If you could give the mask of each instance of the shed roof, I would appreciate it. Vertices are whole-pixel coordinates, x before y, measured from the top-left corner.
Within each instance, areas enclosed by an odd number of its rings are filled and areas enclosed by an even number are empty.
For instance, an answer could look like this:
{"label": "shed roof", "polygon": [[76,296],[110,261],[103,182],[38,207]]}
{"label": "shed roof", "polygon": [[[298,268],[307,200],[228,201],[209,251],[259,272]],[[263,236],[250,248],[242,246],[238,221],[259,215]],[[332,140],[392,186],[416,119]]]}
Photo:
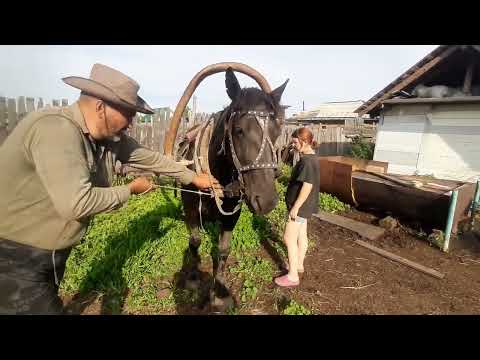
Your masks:
{"label": "shed roof", "polygon": [[[417,85],[422,83],[428,86],[440,84],[451,86],[460,86],[463,82],[466,67],[469,63],[480,60],[480,45],[440,45],[426,56],[406,71],[367,101],[360,106],[354,111],[360,115],[369,114],[375,115],[379,111],[383,101],[390,99],[401,90],[408,91]],[[480,71],[474,71],[473,83],[480,83]]]}
{"label": "shed roof", "polygon": [[332,119],[357,118],[360,116],[353,111],[364,103],[360,100],[355,101],[329,102],[322,104],[316,108],[312,110],[298,113],[293,119],[297,120],[309,118],[310,119],[314,118],[325,119]]}

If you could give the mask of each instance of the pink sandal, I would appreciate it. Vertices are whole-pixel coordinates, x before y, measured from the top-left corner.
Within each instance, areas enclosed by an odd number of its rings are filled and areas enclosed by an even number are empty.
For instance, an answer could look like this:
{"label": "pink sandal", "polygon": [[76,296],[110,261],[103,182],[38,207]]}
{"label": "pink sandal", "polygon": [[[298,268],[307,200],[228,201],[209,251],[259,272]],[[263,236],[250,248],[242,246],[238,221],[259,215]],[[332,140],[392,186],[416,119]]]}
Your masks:
{"label": "pink sandal", "polygon": [[274,282],[279,286],[282,287],[294,287],[299,285],[299,281],[291,281],[288,277],[288,275],[283,275],[285,276],[282,276],[275,278]]}

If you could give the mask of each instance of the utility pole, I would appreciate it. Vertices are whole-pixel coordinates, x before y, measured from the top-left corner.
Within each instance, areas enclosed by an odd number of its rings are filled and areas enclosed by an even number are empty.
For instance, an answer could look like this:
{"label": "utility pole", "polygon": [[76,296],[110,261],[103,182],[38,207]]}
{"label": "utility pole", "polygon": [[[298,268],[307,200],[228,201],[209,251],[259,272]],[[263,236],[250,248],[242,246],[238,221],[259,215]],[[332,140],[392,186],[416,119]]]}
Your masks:
{"label": "utility pole", "polygon": [[195,117],[197,106],[197,98],[194,94],[193,98],[192,115],[193,121],[193,125],[197,124],[196,123],[196,115]]}

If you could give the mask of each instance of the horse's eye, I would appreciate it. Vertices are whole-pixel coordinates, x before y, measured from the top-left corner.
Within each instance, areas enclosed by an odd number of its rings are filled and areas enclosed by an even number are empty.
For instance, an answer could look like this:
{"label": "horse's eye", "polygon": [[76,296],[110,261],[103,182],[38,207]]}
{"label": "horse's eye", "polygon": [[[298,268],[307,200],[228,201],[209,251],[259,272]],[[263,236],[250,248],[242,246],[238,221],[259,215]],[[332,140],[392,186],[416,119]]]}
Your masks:
{"label": "horse's eye", "polygon": [[233,131],[235,135],[242,135],[243,133],[243,129],[239,127],[234,127]]}

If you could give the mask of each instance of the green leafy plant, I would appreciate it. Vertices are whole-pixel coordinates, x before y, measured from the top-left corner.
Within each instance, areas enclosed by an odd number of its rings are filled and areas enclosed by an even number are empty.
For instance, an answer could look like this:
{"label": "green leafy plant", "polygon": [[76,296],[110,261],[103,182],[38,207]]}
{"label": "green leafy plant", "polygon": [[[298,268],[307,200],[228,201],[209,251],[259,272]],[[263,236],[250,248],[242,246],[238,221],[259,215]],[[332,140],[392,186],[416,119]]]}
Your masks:
{"label": "green leafy plant", "polygon": [[342,202],[336,197],[327,193],[320,193],[319,196],[319,208],[325,212],[334,213],[347,211],[350,209],[350,205],[346,204]]}
{"label": "green leafy plant", "polygon": [[352,147],[349,154],[351,156],[358,159],[372,160],[373,159],[375,144],[367,141],[361,136],[356,136],[352,138]]}
{"label": "green leafy plant", "polygon": [[250,300],[254,300],[257,296],[258,292],[263,286],[265,284],[272,281],[273,275],[273,267],[272,263],[264,259],[251,255],[245,255],[238,263],[238,264],[230,269],[231,273],[239,275],[243,277],[243,285],[241,293],[241,301],[246,302]]}
{"label": "green leafy plant", "polygon": [[312,315],[312,312],[304,306],[300,304],[293,300],[291,300],[286,306],[281,313],[283,315]]}

